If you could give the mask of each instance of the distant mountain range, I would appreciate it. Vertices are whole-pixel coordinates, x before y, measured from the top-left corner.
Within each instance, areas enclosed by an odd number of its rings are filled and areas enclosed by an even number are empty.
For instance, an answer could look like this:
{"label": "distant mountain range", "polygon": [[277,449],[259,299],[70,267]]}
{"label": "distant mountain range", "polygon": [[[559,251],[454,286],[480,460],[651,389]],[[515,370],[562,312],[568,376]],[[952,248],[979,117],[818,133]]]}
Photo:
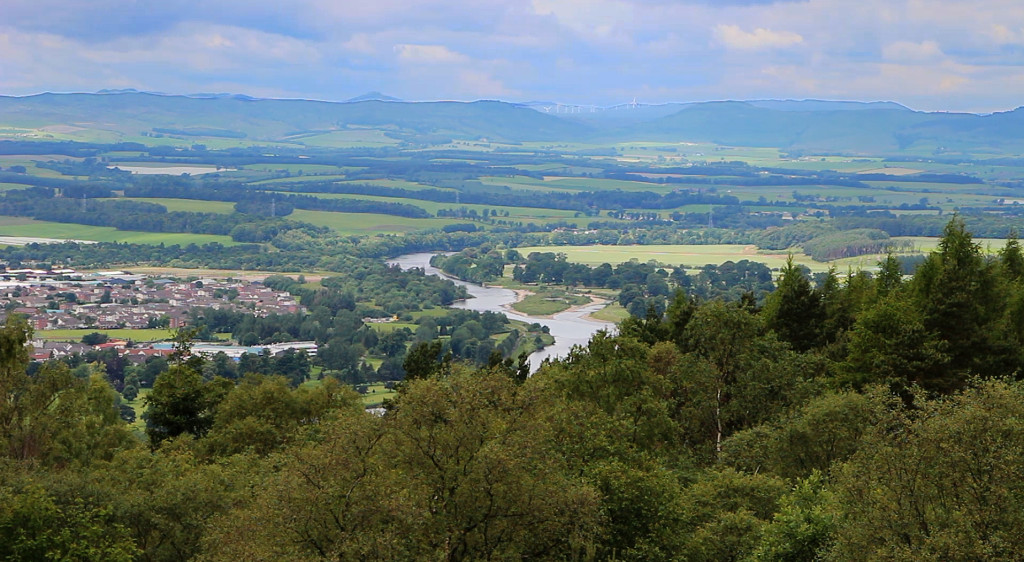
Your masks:
{"label": "distant mountain range", "polygon": [[539,102],[518,104],[495,101],[459,102],[406,102],[374,91],[343,102],[267,99],[231,94],[171,95],[123,90],[109,90],[94,94],[44,94],[22,97],[0,97],[0,127],[38,129],[54,127],[103,132],[109,137],[168,134],[199,138],[242,138],[259,142],[303,142],[302,138],[357,129],[374,129],[399,140],[431,142],[446,139],[484,139],[499,142],[553,141],[602,143],[624,141],[711,142],[727,145],[865,154],[934,151],[1009,152],[1024,149],[1024,109],[988,115],[914,111],[894,102],[854,102],[811,100],[757,100],[649,105],[632,103],[606,108]]}
{"label": "distant mountain range", "polygon": [[386,95],[376,91],[374,91],[348,99],[345,103],[350,103],[366,101],[379,101],[399,102],[404,101],[398,98]]}

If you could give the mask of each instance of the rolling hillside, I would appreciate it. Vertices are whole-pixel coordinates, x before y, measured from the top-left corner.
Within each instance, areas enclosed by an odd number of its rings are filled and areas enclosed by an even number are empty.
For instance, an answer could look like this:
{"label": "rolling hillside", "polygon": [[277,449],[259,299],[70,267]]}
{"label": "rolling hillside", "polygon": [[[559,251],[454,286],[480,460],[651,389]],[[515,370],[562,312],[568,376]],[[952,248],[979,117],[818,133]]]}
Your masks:
{"label": "rolling hillside", "polygon": [[0,97],[0,126],[34,129],[59,126],[108,131],[126,135],[150,133],[200,137],[242,138],[261,141],[282,139],[308,133],[321,133],[354,128],[378,128],[401,138],[429,135],[438,135],[456,138],[484,138],[509,141],[574,139],[589,133],[588,127],[511,104],[496,101],[400,103],[374,100],[345,103],[291,100],[249,99],[233,97],[202,98],[141,93],[115,93],[111,94],[46,94],[24,97]]}
{"label": "rolling hillside", "polygon": [[25,131],[50,133],[91,132],[125,140],[145,136],[174,136],[186,139],[229,139],[262,142],[316,143],[315,136],[348,135],[353,139],[370,130],[378,141],[442,144],[454,138],[502,142],[572,142],[613,143],[626,141],[709,142],[725,145],[863,154],[932,153],[947,151],[1020,153],[1024,148],[1024,110],[986,115],[918,112],[891,102],[860,103],[813,100],[769,100],[626,106],[603,110],[578,108],[567,114],[540,102],[522,105],[496,101],[456,102],[402,102],[374,93],[344,103],[303,100],[258,99],[231,95],[179,96],[134,92],[114,92],[102,94],[46,94],[24,97],[0,97],[0,138],[16,138]]}

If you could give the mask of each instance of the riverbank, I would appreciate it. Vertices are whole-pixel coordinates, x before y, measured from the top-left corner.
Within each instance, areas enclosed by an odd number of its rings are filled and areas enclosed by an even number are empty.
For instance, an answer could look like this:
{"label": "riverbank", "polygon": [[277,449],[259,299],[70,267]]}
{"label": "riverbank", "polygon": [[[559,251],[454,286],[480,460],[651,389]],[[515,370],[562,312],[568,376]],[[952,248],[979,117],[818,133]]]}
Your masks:
{"label": "riverbank", "polygon": [[[537,319],[554,319],[556,315],[564,313],[575,313],[584,309],[589,309],[579,318],[593,322],[607,323],[608,320],[594,316],[603,310],[609,303],[610,299],[590,293],[574,294],[575,297],[586,298],[586,302],[559,307],[549,313],[536,313],[537,307],[522,307],[522,303],[527,302],[531,297],[546,298],[544,294],[521,288],[509,289],[515,293],[515,301],[501,306],[508,312],[521,313]],[[552,305],[562,304],[553,301]]]}
{"label": "riverbank", "polygon": [[[474,298],[454,303],[451,307],[481,311],[503,312],[511,319],[531,323],[538,323],[549,328],[550,335],[554,337],[555,343],[531,354],[529,358],[532,371],[536,370],[545,359],[565,357],[575,345],[586,345],[593,334],[600,330],[615,331],[615,324],[590,317],[592,313],[601,308],[601,304],[588,303],[553,314],[550,318],[530,316],[506,307],[517,301],[517,293],[511,288],[496,287],[492,283],[486,287],[476,284],[453,280],[457,285],[464,286]],[[423,268],[426,274],[444,275],[436,268],[428,264],[432,253],[421,253],[401,256],[388,262],[404,268],[414,267]],[[520,290],[528,290],[520,286],[514,288]]]}

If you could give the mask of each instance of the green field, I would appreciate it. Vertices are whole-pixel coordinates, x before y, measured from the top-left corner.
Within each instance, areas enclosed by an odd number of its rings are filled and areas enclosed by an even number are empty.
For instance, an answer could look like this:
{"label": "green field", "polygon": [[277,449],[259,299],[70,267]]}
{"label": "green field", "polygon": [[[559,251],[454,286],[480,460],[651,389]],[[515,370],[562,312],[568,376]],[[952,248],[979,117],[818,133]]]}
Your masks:
{"label": "green field", "polygon": [[[615,246],[596,245],[590,246],[568,246],[522,247],[516,249],[525,256],[532,252],[553,252],[566,254],[568,261],[594,266],[606,263],[614,265],[636,259],[643,263],[652,260],[665,265],[677,265],[691,267],[699,267],[709,264],[720,264],[726,261],[738,261],[744,259],[761,262],[773,268],[784,266],[788,255],[784,252],[762,253],[753,245],[725,245],[643,245]],[[811,261],[809,256],[795,254],[794,258],[800,263],[808,262],[812,269],[826,270],[828,265]]]}
{"label": "green field", "polygon": [[197,200],[187,199],[163,198],[130,198],[121,198],[119,199],[152,203],[165,206],[169,212],[181,211],[186,212],[230,214],[234,211],[234,203],[230,202]]}
{"label": "green field", "polygon": [[[112,339],[130,340],[134,342],[167,341],[173,338],[173,330],[162,329],[75,329],[41,330],[35,331],[35,337],[46,340],[59,341],[68,341],[79,342],[85,335],[98,332],[106,334]],[[230,340],[232,334],[224,333],[218,333],[213,336],[223,341]]]}
{"label": "green field", "polygon": [[[915,251],[922,252],[930,252],[937,251],[940,238],[936,237],[894,237],[893,241],[909,241],[913,243]],[[981,246],[982,250],[988,253],[995,253],[1005,246],[1006,240],[995,238],[974,238],[973,241]]]}
{"label": "green field", "polygon": [[410,313],[414,320],[417,320],[423,317],[431,317],[435,318],[445,316],[449,314],[449,309],[442,307],[433,307],[435,308],[426,309],[419,311],[415,311]]}
{"label": "green field", "polygon": [[415,323],[393,322],[389,322],[387,323],[373,323],[369,324],[370,327],[382,334],[390,333],[404,328],[414,331],[419,327]]}
{"label": "green field", "polygon": [[[719,265],[727,261],[738,261],[744,259],[762,263],[775,270],[785,265],[788,256],[787,252],[762,252],[752,245],[659,245],[637,246],[595,246],[566,246],[522,247],[516,249],[525,256],[532,252],[552,252],[565,254],[568,261],[593,266],[608,263],[614,265],[636,259],[641,262],[655,261],[666,266],[678,265],[688,268],[698,268],[708,264]],[[871,254],[826,262],[817,262],[801,252],[793,252],[794,262],[808,267],[814,272],[823,272],[834,266],[840,272],[845,272],[849,267],[855,270],[874,268],[885,254]],[[894,241],[910,240],[914,245],[914,253],[925,253],[937,250],[939,238],[931,237],[893,237]],[[987,253],[995,253],[1005,245],[1005,239],[974,239]]]}
{"label": "green field", "polygon": [[384,187],[392,187],[411,190],[417,190],[434,189],[442,191],[455,191],[450,188],[445,188],[424,184],[414,182],[401,179],[354,179],[337,183],[361,184],[376,185]]}
{"label": "green field", "polygon": [[[438,211],[443,210],[462,209],[473,210],[482,215],[483,210],[490,210],[497,211],[502,214],[507,211],[509,216],[499,216],[498,219],[505,220],[528,221],[542,223],[576,219],[578,223],[583,220],[593,220],[586,217],[576,218],[577,212],[570,210],[471,204],[458,204],[453,202],[443,203],[406,198],[349,194],[304,193],[303,194],[329,199],[355,199],[408,204],[419,207],[431,214],[436,215]],[[464,222],[469,219],[456,219]]]}
{"label": "green field", "polygon": [[485,185],[508,187],[518,190],[527,190],[547,192],[574,192],[579,190],[563,187],[555,186],[538,179],[527,176],[511,176],[513,177],[500,176],[494,177],[490,176],[480,177],[479,181]]}
{"label": "green field", "polygon": [[316,175],[317,174],[337,174],[362,169],[355,167],[342,167],[323,164],[306,164],[268,163],[266,164],[250,164],[241,166],[242,169],[255,171],[274,172],[283,170],[293,174],[299,173]]}
{"label": "green field", "polygon": [[289,217],[295,220],[306,222],[319,226],[324,226],[342,234],[366,234],[371,233],[400,234],[424,229],[437,228],[465,221],[432,218],[420,219],[401,217],[390,215],[367,213],[346,213],[321,211],[297,210]]}
{"label": "green field", "polygon": [[[81,329],[77,330],[61,329],[59,330],[39,330],[35,332],[35,336],[42,339],[58,341],[81,341],[82,337],[88,334],[98,332],[106,334],[112,339],[132,340],[136,342],[159,341],[170,340],[173,336],[173,331],[168,329]],[[221,334],[225,339],[229,338],[230,334]]]}
{"label": "green field", "polygon": [[342,180],[348,177],[343,174],[336,174],[314,175],[307,175],[283,177],[269,179],[252,182],[250,185],[259,186],[264,186],[281,184],[302,183],[307,183],[313,181],[325,181]]}
{"label": "green field", "polygon": [[[569,261],[594,266],[606,263],[614,265],[636,259],[641,262],[653,261],[668,266],[681,266],[687,268],[699,268],[707,264],[719,265],[727,261],[737,262],[744,259],[762,263],[773,269],[778,269],[784,266],[789,255],[785,252],[760,252],[754,245],[660,245],[638,246],[569,246],[523,247],[518,249],[524,256],[534,251],[564,253]],[[879,256],[863,256],[833,262],[841,271],[848,267],[872,267],[878,262]],[[794,252],[793,257],[795,262],[806,266],[814,272],[827,271],[832,264],[814,261],[811,257],[801,252]]]}
{"label": "green field", "polygon": [[103,242],[121,242],[145,244],[187,245],[193,243],[199,245],[215,242],[226,246],[238,244],[228,236],[182,233],[160,233],[117,230],[112,227],[105,227],[41,221],[20,217],[0,216],[0,235],[36,237],[60,239],[76,239]]}
{"label": "green field", "polygon": [[515,188],[529,188],[554,191],[589,191],[610,190],[668,192],[679,186],[675,184],[668,184],[664,185],[646,182],[596,178],[565,177],[554,175],[556,176],[546,176],[542,179],[526,176],[481,178],[482,183],[494,185],[505,185]]}
{"label": "green field", "polygon": [[330,148],[352,148],[374,146],[387,146],[398,144],[399,140],[387,136],[383,131],[371,129],[349,129],[329,132],[295,135],[286,138],[288,140],[306,145]]}

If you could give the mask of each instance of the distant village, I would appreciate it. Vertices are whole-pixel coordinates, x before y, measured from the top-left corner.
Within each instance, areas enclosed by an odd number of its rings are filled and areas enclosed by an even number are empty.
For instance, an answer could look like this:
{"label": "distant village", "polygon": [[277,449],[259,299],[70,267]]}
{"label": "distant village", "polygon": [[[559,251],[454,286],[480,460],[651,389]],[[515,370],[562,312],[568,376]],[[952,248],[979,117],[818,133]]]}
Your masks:
{"label": "distant village", "polygon": [[[13,269],[0,272],[0,319],[12,313],[24,315],[37,333],[49,330],[77,330],[142,329],[165,328],[170,331],[188,324],[191,310],[198,307],[250,312],[254,315],[289,314],[305,311],[292,295],[271,289],[260,283],[227,279],[178,280],[134,274],[124,271],[109,271],[83,273],[70,269],[39,270],[35,269]],[[34,359],[42,360],[109,347],[117,349],[129,359],[145,360],[148,356],[169,354],[171,350],[168,343],[112,340],[96,345],[74,342],[59,342],[41,337],[33,341]],[[236,359],[243,353],[270,349],[270,353],[281,353],[289,349],[302,349],[312,356],[317,353],[314,342],[290,342],[256,348],[222,345],[197,345],[192,348],[197,353],[213,354],[221,351]]]}

